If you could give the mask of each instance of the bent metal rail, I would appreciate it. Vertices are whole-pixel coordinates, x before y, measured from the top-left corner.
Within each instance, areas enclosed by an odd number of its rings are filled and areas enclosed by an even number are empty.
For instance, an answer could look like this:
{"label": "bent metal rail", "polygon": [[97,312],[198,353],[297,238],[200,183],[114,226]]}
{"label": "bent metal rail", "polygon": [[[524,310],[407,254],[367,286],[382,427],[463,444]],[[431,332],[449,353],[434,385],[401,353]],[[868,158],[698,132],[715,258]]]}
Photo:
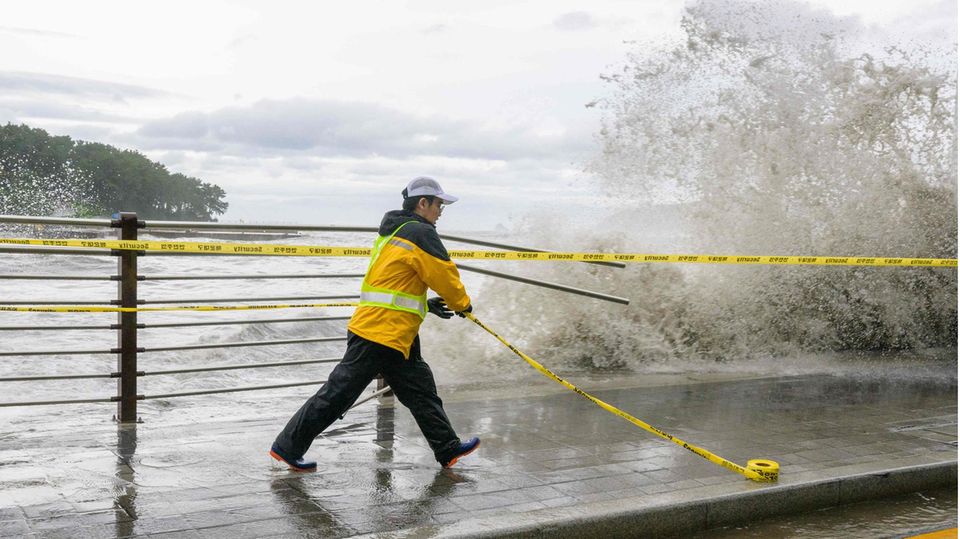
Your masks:
{"label": "bent metal rail", "polygon": [[[162,298],[147,300],[139,298],[138,282],[145,281],[276,279],[359,279],[363,274],[245,275],[142,275],[137,270],[138,258],[145,255],[168,255],[191,256],[188,252],[144,252],[128,249],[67,249],[57,246],[39,246],[0,248],[0,252],[9,254],[78,255],[114,256],[118,259],[117,275],[78,275],[14,274],[0,275],[0,280],[110,281],[119,283],[117,299],[66,302],[50,299],[23,301],[1,301],[7,311],[74,312],[118,312],[117,324],[51,325],[20,325],[0,326],[0,332],[32,330],[41,331],[104,330],[118,332],[118,346],[113,348],[61,350],[0,350],[0,357],[90,354],[117,354],[117,371],[106,373],[41,373],[0,378],[0,382],[42,382],[59,380],[116,379],[119,387],[116,395],[98,398],[10,402],[0,402],[0,407],[102,403],[117,403],[117,420],[123,422],[137,421],[137,401],[285,388],[322,384],[325,380],[293,381],[287,383],[139,395],[136,382],[140,377],[250,369],[278,368],[298,365],[336,363],[340,358],[325,358],[290,361],[216,365],[164,370],[142,370],[138,364],[139,355],[152,352],[281,345],[343,341],[346,336],[151,347],[139,347],[137,341],[139,331],[152,329],[241,324],[347,320],[348,316],[317,316],[161,323],[138,323],[138,310],[240,310],[316,306],[321,304],[264,305],[237,305],[238,302],[265,302],[324,300],[356,300],[355,285],[350,295],[206,298]],[[119,228],[119,242],[142,243],[137,240],[139,229],[242,230],[376,232],[376,228],[242,225],[138,220],[135,213],[121,213],[118,219],[68,219],[22,216],[0,216],[0,222],[27,225],[60,225]],[[478,268],[460,266],[460,269],[559,291],[624,304],[629,303],[626,299],[549,282]],[[453,236],[443,236],[447,240],[486,246],[540,252],[536,249]],[[377,392],[356,405],[389,390],[380,380]],[[206,306],[168,306],[180,304],[205,302],[222,304]],[[606,266],[625,267],[622,263],[599,263]],[[355,304],[346,302],[327,306]]]}

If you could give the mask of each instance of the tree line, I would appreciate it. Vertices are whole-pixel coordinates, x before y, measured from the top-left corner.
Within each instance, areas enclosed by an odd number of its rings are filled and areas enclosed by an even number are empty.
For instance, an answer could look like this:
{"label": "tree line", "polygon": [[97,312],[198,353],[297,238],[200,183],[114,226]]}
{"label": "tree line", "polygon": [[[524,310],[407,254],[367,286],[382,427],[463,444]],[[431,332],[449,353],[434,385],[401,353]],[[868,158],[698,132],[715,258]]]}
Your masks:
{"label": "tree line", "polygon": [[227,210],[226,192],[220,187],[183,174],[169,172],[164,165],[151,161],[137,151],[123,150],[105,144],[73,140],[67,136],[52,136],[42,129],[8,123],[0,128],[0,214],[49,215],[80,217],[107,217],[118,211],[136,211],[141,218],[201,221],[210,221]]}

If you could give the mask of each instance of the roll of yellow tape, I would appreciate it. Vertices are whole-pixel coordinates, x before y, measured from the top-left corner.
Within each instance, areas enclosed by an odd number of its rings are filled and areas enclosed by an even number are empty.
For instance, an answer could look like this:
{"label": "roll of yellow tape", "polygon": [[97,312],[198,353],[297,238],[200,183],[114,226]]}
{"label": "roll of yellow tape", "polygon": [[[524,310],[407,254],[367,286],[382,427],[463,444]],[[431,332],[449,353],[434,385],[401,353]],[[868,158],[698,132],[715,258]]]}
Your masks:
{"label": "roll of yellow tape", "polygon": [[747,468],[763,477],[765,481],[772,482],[777,482],[779,475],[779,464],[776,462],[771,460],[757,459],[747,461]]}

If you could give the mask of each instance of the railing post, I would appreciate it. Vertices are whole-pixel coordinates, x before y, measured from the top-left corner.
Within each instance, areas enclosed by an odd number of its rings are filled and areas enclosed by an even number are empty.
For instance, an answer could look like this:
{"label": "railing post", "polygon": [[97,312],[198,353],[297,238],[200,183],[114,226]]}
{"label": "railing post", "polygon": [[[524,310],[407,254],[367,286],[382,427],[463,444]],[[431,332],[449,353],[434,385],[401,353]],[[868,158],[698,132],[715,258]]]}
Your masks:
{"label": "railing post", "polygon": [[[119,328],[118,339],[118,404],[116,418],[118,422],[137,422],[137,312],[119,312],[118,317]],[[118,304],[122,307],[137,307],[137,251],[129,250],[122,250],[117,253],[119,281],[118,286]],[[120,240],[136,240],[139,223],[135,212],[121,212],[118,219],[112,221],[112,226],[120,228]]]}
{"label": "railing post", "polygon": [[[391,390],[378,397],[378,403],[385,404],[389,403],[393,403],[393,398],[394,394],[392,390]],[[378,391],[383,389],[387,387],[385,380],[382,376],[378,375],[376,378],[376,390]]]}

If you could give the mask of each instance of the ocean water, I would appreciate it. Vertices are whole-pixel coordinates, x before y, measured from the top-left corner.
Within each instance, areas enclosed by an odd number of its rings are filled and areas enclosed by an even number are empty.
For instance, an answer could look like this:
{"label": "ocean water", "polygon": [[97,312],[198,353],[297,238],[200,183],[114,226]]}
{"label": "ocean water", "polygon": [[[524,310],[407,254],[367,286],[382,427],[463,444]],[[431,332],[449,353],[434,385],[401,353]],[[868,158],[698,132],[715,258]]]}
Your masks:
{"label": "ocean water", "polygon": [[[138,273],[147,278],[138,284],[138,297],[147,301],[192,300],[190,304],[212,304],[204,299],[239,298],[241,304],[326,303],[322,300],[253,301],[252,298],[359,294],[360,278],[313,279],[149,280],[152,275],[217,275],[356,274],[365,272],[367,259],[359,258],[213,256],[146,256],[138,258]],[[424,354],[433,367],[440,385],[467,384],[479,381],[506,380],[522,368],[507,350],[467,321],[457,318],[443,320],[429,315],[421,330]],[[68,330],[60,326],[105,325],[117,323],[117,313],[53,313],[1,312],[0,327],[43,326],[57,330],[7,329],[0,331],[3,352],[108,350],[117,346],[117,331],[108,329]],[[346,336],[346,320],[140,329],[137,343],[142,348]],[[149,371],[341,357],[346,343],[338,342],[139,353],[139,370]],[[333,364],[149,376],[139,378],[138,392],[149,396],[176,392],[324,380]],[[163,413],[168,419],[182,412],[185,418],[215,417],[226,409],[254,412],[262,403],[280,395],[302,398],[316,390],[317,385],[298,388],[142,401],[139,408],[144,415]],[[51,301],[105,303],[118,296],[117,282],[0,279],[0,301]],[[4,254],[0,256],[0,275],[107,276],[117,273],[117,260],[110,256]],[[116,354],[58,354],[0,357],[0,377],[55,375],[104,374],[117,370]],[[104,398],[116,394],[116,381],[111,379],[0,382],[0,393],[4,402]],[[205,312],[145,312],[138,315],[139,324],[275,319],[324,316],[351,316],[352,307]],[[478,315],[496,326],[500,308],[510,308],[509,298],[516,288],[529,286],[462,271],[463,280],[476,305]],[[19,425],[30,425],[35,413],[92,418],[112,413],[113,404],[0,408],[0,415]],[[273,242],[314,245],[367,246],[374,240],[371,234],[310,232]],[[23,228],[5,231],[5,236],[34,237],[72,237],[78,232],[49,227],[41,232]],[[508,272],[515,271],[492,262],[476,262],[472,264]],[[540,289],[548,300],[563,293]],[[508,332],[520,337],[523,328],[512,328]],[[183,237],[184,241],[203,241],[203,238]],[[143,233],[141,239],[161,239]],[[116,233],[103,230],[105,238]]]}
{"label": "ocean water", "polygon": [[[839,372],[883,371],[892,376],[955,376],[955,351],[948,348],[883,354],[830,352],[732,356],[721,362],[700,357],[680,359],[668,348],[609,349],[609,338],[632,343],[645,326],[632,326],[631,309],[649,309],[647,291],[622,286],[657,270],[635,266],[622,269],[565,263],[471,262],[501,271],[582,286],[601,292],[626,295],[634,305],[624,306],[463,271],[462,276],[478,317],[523,350],[556,371],[609,380],[645,373],[674,373],[793,374],[830,371]],[[358,278],[150,281],[150,275],[238,275],[363,273],[367,260],[358,258],[210,256],[147,256],[139,258],[139,273],[148,279],[139,283],[139,297],[148,301],[193,300],[191,304],[210,304],[201,299],[239,298],[252,305],[251,298],[357,294]],[[429,315],[421,330],[423,351],[441,386],[496,384],[538,375],[486,333],[463,319],[442,320]],[[345,320],[140,329],[138,345],[144,348],[321,337],[345,336]],[[340,357],[346,344],[338,342],[140,353],[138,369],[148,371]],[[148,395],[211,389],[276,384],[325,379],[333,364],[310,365],[140,377],[139,392]],[[258,406],[279,394],[303,398],[317,388],[309,387],[144,401],[140,405],[143,414],[164,413],[168,418],[182,412],[185,418],[216,417],[225,411],[255,413]],[[1,301],[67,301],[104,302],[117,297],[117,283],[109,281],[65,281],[0,279]],[[3,352],[105,350],[118,346],[116,330],[46,330],[2,330]],[[110,373],[116,370],[115,354],[64,354],[0,357],[0,377]],[[108,276],[117,273],[115,257],[5,254],[0,255],[0,274]],[[110,397],[116,393],[116,381],[109,379],[0,382],[0,390],[6,402]],[[353,308],[329,308],[210,312],[140,312],[138,322],[149,324],[194,321],[279,319],[312,316],[350,316]],[[116,313],[47,313],[0,312],[0,327],[37,326],[106,325],[117,322]],[[33,408],[0,408],[0,417],[28,422],[35,413],[100,418],[113,411],[111,403]],[[366,246],[373,240],[369,234],[310,233],[277,242],[316,245]],[[620,320],[595,333],[589,326],[596,315]],[[662,315],[677,318],[683,314],[665,309]]]}

